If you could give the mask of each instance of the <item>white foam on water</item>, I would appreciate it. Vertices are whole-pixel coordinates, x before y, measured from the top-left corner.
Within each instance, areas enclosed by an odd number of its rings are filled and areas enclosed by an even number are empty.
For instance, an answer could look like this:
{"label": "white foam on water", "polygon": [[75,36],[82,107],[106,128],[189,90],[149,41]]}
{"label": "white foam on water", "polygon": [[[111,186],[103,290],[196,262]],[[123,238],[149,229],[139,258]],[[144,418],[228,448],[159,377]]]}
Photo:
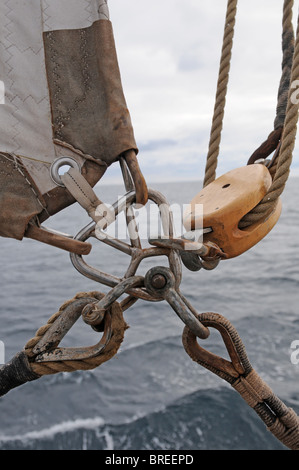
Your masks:
{"label": "white foam on water", "polygon": [[52,439],[58,434],[64,434],[68,432],[72,432],[79,429],[90,430],[96,430],[99,426],[103,426],[106,422],[100,417],[93,418],[83,419],[78,419],[71,421],[67,421],[57,424],[45,429],[33,431],[20,435],[10,436],[6,436],[0,435],[0,442],[4,442],[17,441],[19,440],[23,442],[31,440]]}

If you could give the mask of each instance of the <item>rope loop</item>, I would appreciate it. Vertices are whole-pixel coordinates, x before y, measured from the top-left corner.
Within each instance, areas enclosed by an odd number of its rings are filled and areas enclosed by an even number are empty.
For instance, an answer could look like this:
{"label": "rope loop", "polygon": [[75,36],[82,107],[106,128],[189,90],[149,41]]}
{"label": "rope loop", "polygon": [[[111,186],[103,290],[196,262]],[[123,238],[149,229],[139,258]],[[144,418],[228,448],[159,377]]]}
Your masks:
{"label": "rope loop", "polygon": [[[273,182],[267,194],[257,206],[243,218],[239,228],[244,229],[264,219],[275,210],[279,198],[283,192],[290,173],[290,169],[292,162],[297,130],[298,116],[298,100],[293,100],[293,85],[299,77],[299,17],[296,38],[296,42],[293,25],[293,14],[294,0],[284,0],[283,11],[283,20],[282,47],[283,51],[282,72],[278,94],[278,100],[274,125],[274,130],[263,144],[251,157],[248,163],[254,163],[257,159],[266,158],[274,151],[276,151],[269,168]],[[205,172],[204,187],[215,180],[219,153],[228,85],[237,9],[237,0],[228,0],[226,20],[216,97],[214,112]]]}
{"label": "rope loop", "polygon": [[27,342],[24,350],[29,360],[32,371],[39,376],[54,374],[61,372],[71,372],[79,370],[90,370],[95,368],[112,358],[117,352],[124,338],[124,332],[128,327],[123,318],[123,312],[120,305],[115,301],[106,313],[103,326],[96,331],[105,331],[101,340],[96,346],[77,348],[59,348],[59,342],[73,324],[80,316],[85,306],[97,302],[103,298],[104,294],[96,292],[89,293],[79,293],[73,299],[66,302],[61,306],[60,310],[51,317],[46,324],[40,328],[32,339]]}
{"label": "rope loop", "polygon": [[295,46],[294,45],[294,33],[292,19],[293,0],[285,0],[284,4],[283,25],[283,72],[278,95],[277,117],[274,124],[276,133],[281,129],[283,130],[278,149],[279,150],[273,158],[273,164],[275,164],[275,169],[273,177],[273,182],[267,194],[259,204],[248,214],[241,221],[240,228],[245,228],[267,217],[275,208],[279,198],[282,194],[289,177],[293,156],[297,132],[298,116],[298,102],[293,97],[293,85],[299,77],[299,16],[298,21]]}
{"label": "rope loop", "polygon": [[36,380],[45,375],[55,374],[61,372],[72,372],[80,370],[91,370],[112,358],[117,352],[124,338],[124,332],[128,327],[123,317],[123,310],[129,306],[125,304],[123,309],[121,304],[114,302],[107,310],[100,324],[93,326],[94,331],[103,332],[101,340],[95,346],[74,348],[63,348],[58,345],[69,330],[82,314],[83,307],[102,300],[105,295],[98,292],[78,293],[74,298],[64,303],[59,310],[48,320],[47,324],[38,329],[34,337],[28,341],[23,350],[15,355],[12,360],[0,368],[0,398],[11,390],[28,382]]}
{"label": "rope loop", "polygon": [[299,450],[299,418],[292,409],[287,407],[273,392],[269,386],[265,383],[253,368],[249,360],[243,343],[238,333],[231,323],[224,317],[215,313],[205,313],[197,316],[203,325],[208,328],[215,328],[220,332],[230,357],[231,361],[222,358],[206,350],[198,344],[196,335],[187,327],[184,328],[182,339],[185,350],[192,360],[211,371],[230,384],[242,397],[264,422],[271,433],[287,447],[293,450]]}

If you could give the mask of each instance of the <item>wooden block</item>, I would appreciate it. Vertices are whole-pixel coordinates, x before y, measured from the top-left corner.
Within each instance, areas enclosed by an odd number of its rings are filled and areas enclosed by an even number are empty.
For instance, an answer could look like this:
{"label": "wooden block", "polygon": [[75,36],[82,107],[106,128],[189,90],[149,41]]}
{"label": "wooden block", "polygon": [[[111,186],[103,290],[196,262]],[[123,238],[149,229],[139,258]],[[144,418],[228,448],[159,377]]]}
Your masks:
{"label": "wooden block", "polygon": [[281,213],[281,203],[280,199],[274,211],[265,219],[243,230],[239,230],[239,223],[242,218],[255,207],[257,206],[267,193],[272,183],[272,179],[268,169],[263,165],[257,164],[239,168],[231,171],[220,177],[202,190],[197,195],[191,202],[190,210],[184,215],[184,227],[194,230],[199,227],[201,221],[195,217],[196,212],[195,207],[198,203],[203,205],[203,228],[211,227],[213,232],[205,234],[203,242],[210,241],[216,244],[227,254],[228,258],[233,258],[243,253],[255,245],[267,235],[278,221]]}

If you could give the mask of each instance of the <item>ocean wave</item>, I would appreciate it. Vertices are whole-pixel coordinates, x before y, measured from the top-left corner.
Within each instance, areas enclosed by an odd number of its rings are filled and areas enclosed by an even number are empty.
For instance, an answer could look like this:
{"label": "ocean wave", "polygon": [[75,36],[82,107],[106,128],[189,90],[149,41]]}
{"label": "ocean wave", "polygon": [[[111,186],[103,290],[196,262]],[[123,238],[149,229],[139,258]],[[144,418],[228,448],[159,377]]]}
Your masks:
{"label": "ocean wave", "polygon": [[100,417],[94,417],[96,418],[82,419],[77,419],[73,421],[68,421],[57,424],[45,429],[38,430],[29,432],[22,435],[9,436],[0,435],[0,443],[7,443],[17,441],[21,441],[24,445],[32,441],[39,441],[53,439],[59,434],[65,434],[71,432],[75,432],[78,430],[94,430],[99,427],[104,425],[104,420]]}
{"label": "ocean wave", "polygon": [[0,450],[23,450],[27,449],[42,450],[167,450],[283,450],[284,446],[267,431],[265,426],[237,393],[230,389],[222,388],[196,392],[185,396],[166,407],[140,417],[136,416],[131,420],[117,424],[109,424],[104,422],[102,418],[77,419],[55,425],[45,429],[14,436],[0,436]]}

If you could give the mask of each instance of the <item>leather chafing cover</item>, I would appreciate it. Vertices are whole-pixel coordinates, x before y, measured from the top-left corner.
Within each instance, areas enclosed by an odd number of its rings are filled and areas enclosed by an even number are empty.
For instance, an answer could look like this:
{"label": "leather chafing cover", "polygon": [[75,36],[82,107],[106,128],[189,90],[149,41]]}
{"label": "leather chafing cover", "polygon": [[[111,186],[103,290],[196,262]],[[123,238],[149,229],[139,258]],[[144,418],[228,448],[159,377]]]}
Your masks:
{"label": "leather chafing cover", "polygon": [[1,186],[0,197],[0,235],[6,237],[12,237],[21,240],[28,225],[30,220],[43,210],[43,201],[41,195],[37,193],[36,189],[33,185],[29,175],[26,170],[18,160],[12,156],[1,154],[0,163],[0,182]]}
{"label": "leather chafing cover", "polygon": [[[5,103],[0,106],[0,236],[22,239],[30,221],[36,217],[40,223],[74,202],[73,198],[66,189],[53,183],[50,173],[50,166],[57,157],[71,156],[80,164],[82,174],[92,187],[100,180],[109,165],[117,160],[120,155],[131,148],[137,151],[133,130],[122,87],[111,23],[107,16],[106,1],[99,6],[95,0],[73,1],[65,0],[51,4],[34,0],[20,3],[16,0],[10,0],[1,8],[0,23],[0,71],[5,87]],[[83,15],[67,14],[72,5],[88,16],[83,27],[75,26]],[[59,11],[64,13],[60,22]],[[65,23],[65,30],[58,26]],[[93,6],[94,13],[89,15]]]}
{"label": "leather chafing cover", "polygon": [[55,142],[63,146],[67,146],[89,158],[103,161],[108,165],[115,161],[123,151],[136,148],[130,116],[125,102],[115,48],[111,22],[106,20],[98,20],[88,28],[51,31],[44,33],[44,37],[46,64],[52,114],[53,129]]}

